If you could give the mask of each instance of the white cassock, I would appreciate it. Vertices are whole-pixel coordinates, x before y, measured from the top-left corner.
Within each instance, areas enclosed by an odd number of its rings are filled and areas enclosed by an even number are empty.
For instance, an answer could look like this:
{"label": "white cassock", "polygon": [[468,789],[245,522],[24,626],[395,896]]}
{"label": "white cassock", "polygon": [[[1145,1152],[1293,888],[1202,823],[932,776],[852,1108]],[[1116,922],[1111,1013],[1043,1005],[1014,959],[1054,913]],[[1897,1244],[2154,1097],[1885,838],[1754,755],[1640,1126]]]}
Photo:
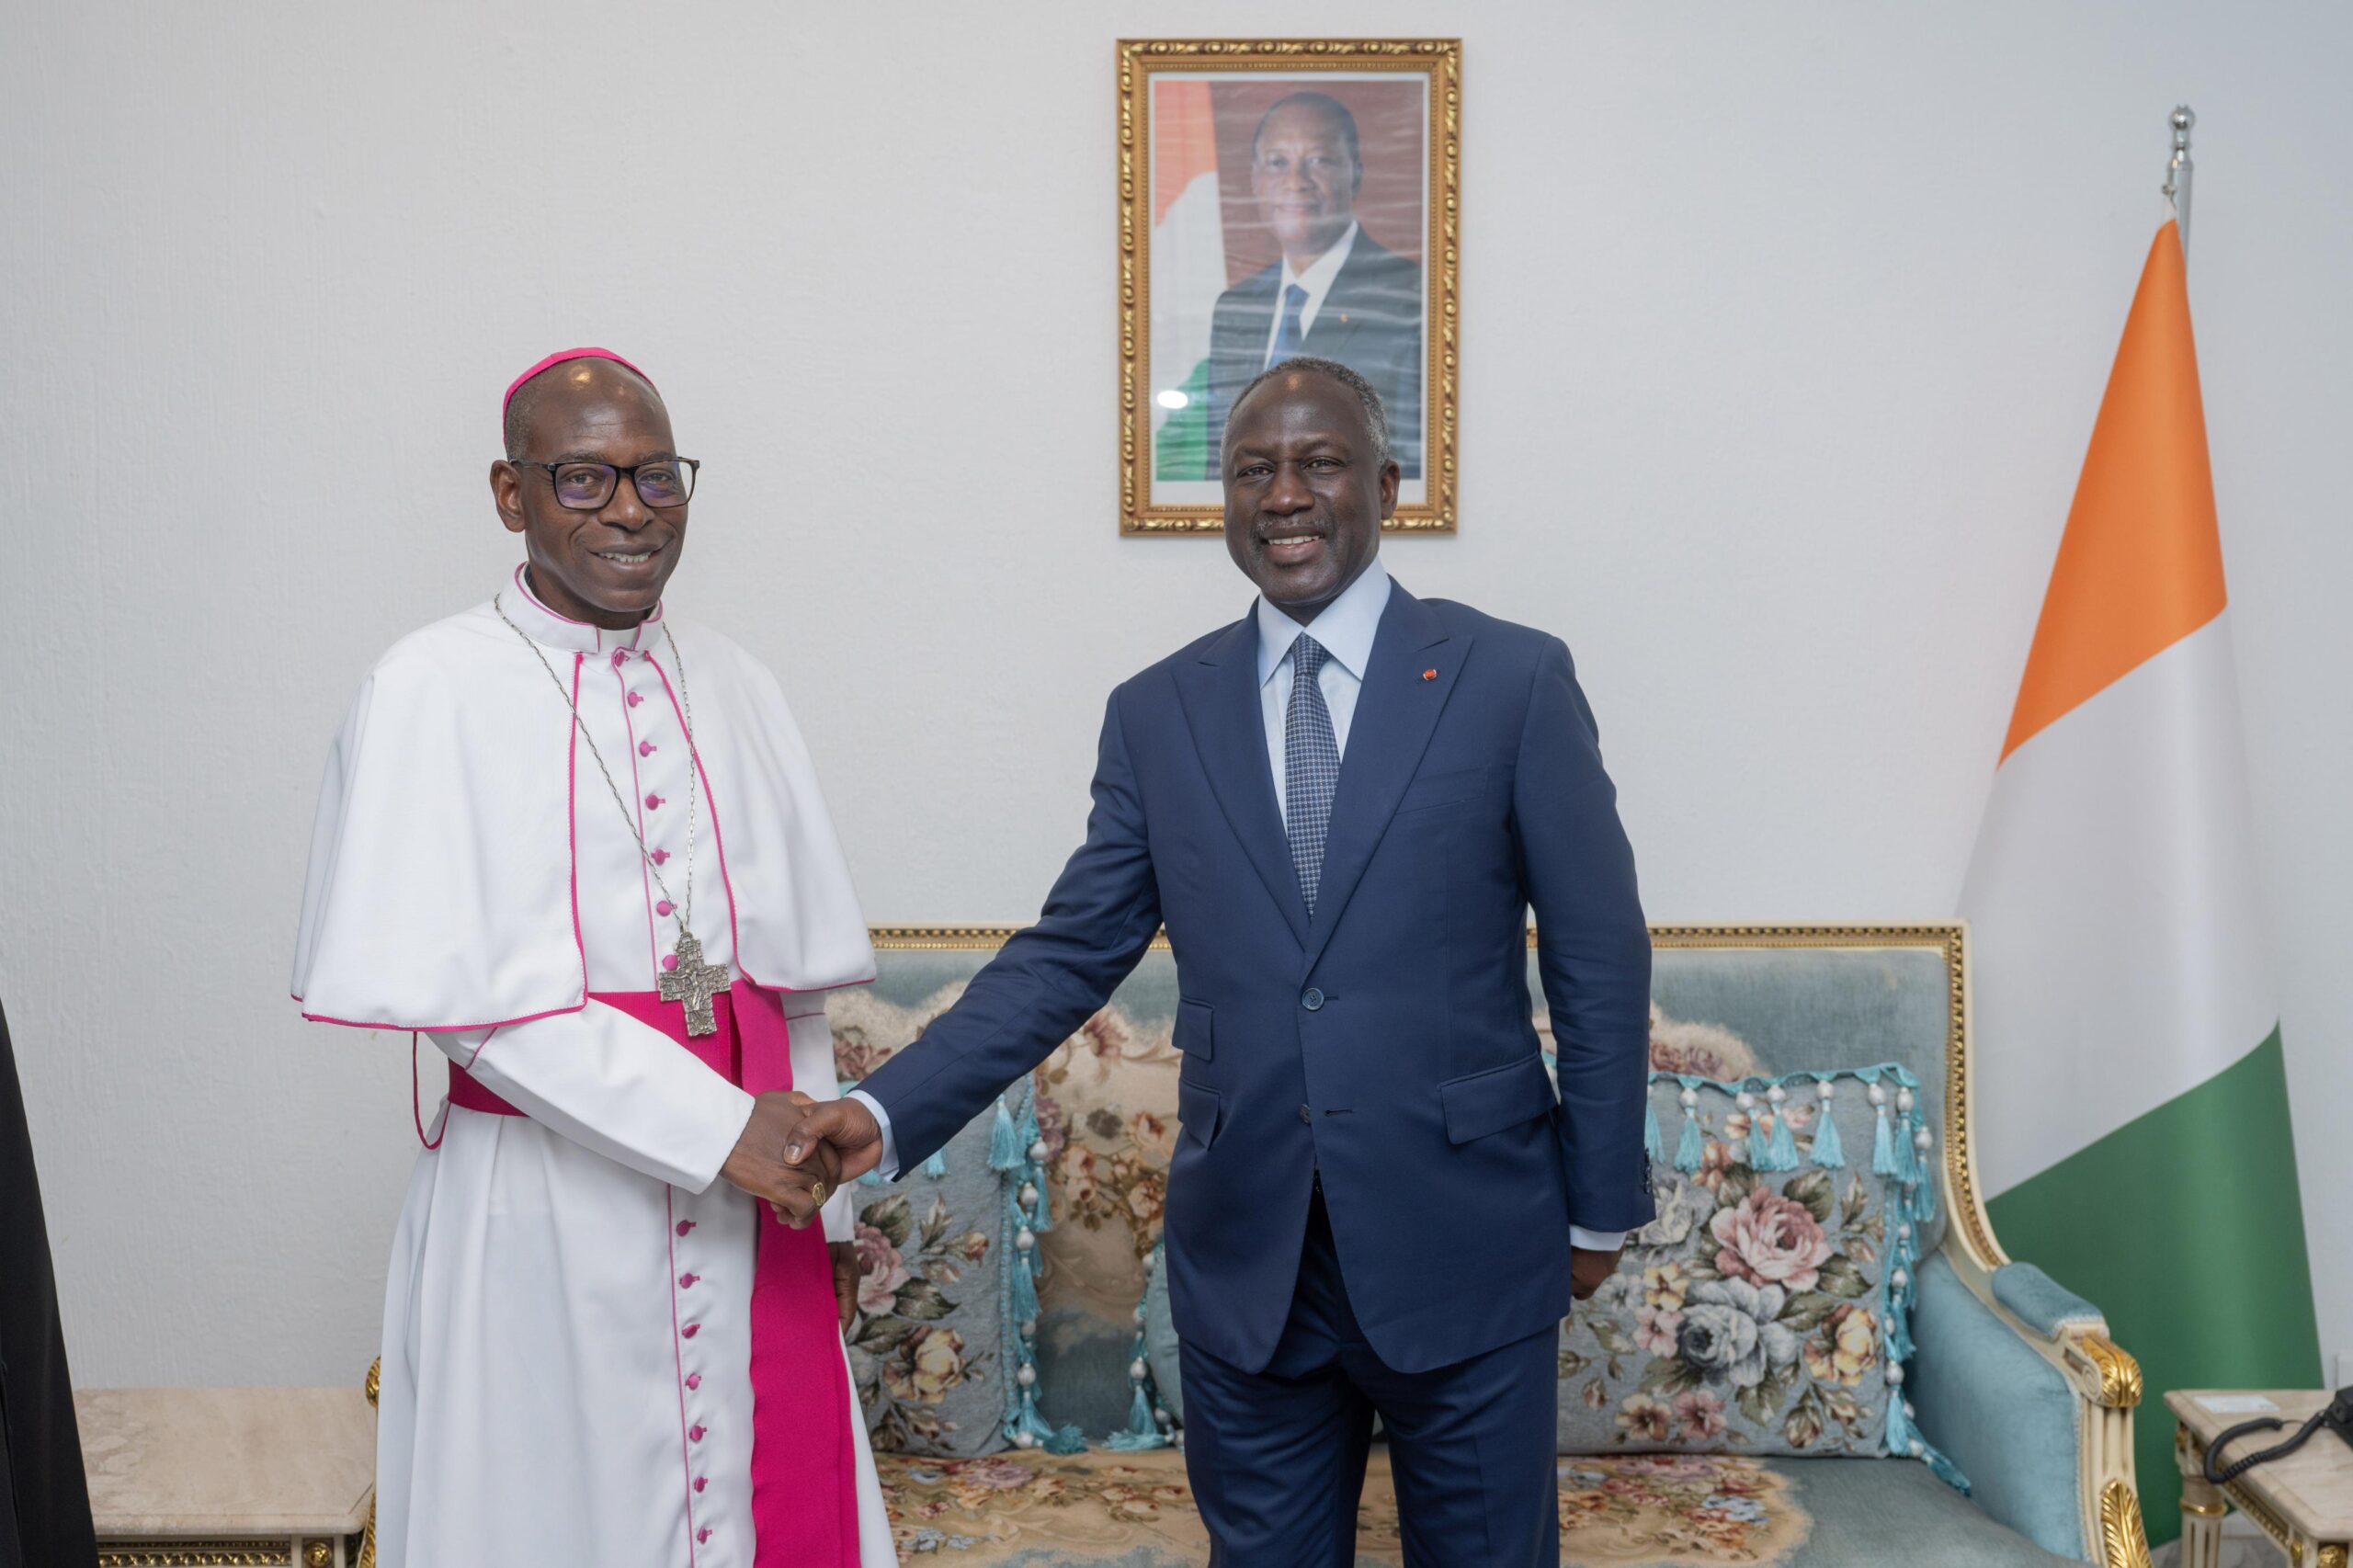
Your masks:
{"label": "white cassock", "polygon": [[[693,878],[692,925],[707,960],[785,998],[794,1086],[821,1099],[836,1094],[823,992],[873,977],[868,936],[801,738],[769,671],[712,631],[660,618],[619,634],[561,618],[531,597],[517,573],[500,600],[559,678],[487,603],[413,634],[386,653],[359,691],[329,758],[314,833],[292,987],[306,1017],[373,1028],[420,1031],[522,1117],[446,1108],[438,1149],[420,1155],[392,1245],[383,1332],[377,1491],[379,1562],[385,1568],[473,1568],[489,1563],[753,1568],[749,1301],[761,1204],[716,1176],[748,1119],[753,1099],[664,1035],[591,994],[652,992],[679,928],[566,702],[575,690],[580,716],[678,902]],[[860,1568],[897,1562],[861,1419],[852,1409]],[[688,709],[703,775],[690,855]],[[827,1238],[848,1239],[847,1194],[825,1206]]]}

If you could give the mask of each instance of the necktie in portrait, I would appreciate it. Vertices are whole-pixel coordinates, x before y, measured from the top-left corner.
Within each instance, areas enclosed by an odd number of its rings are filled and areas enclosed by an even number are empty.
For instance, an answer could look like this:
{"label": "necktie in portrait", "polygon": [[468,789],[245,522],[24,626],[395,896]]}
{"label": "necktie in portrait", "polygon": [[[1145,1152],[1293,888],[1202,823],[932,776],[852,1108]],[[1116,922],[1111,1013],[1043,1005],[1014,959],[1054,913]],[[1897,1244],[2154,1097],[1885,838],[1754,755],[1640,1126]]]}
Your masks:
{"label": "necktie in portrait", "polygon": [[1268,368],[1300,355],[1303,348],[1302,312],[1308,297],[1307,291],[1301,284],[1293,283],[1286,287],[1279,328],[1267,360]]}

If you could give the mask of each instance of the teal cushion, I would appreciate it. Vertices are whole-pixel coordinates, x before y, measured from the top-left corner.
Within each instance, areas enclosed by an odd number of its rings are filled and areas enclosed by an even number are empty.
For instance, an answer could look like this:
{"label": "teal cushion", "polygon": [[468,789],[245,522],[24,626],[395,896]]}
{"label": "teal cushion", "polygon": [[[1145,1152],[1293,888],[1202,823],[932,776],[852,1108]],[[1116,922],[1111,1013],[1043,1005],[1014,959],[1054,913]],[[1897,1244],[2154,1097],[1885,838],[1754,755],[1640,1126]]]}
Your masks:
{"label": "teal cushion", "polygon": [[1975,1501],[1990,1515],[2049,1551],[2074,1558],[2085,1551],[2078,1492],[2079,1403],[2066,1378],[1970,1290],[1941,1253],[1923,1264],[1914,1325],[1918,1346],[1908,1383],[1921,1432],[1970,1476]]}
{"label": "teal cushion", "polygon": [[[1768,1560],[1779,1568],[2048,1568],[2080,1558],[2055,1554],[1996,1519],[1921,1465],[1881,1463],[1858,1460],[1788,1460],[1770,1461],[1769,1469],[1792,1483],[1791,1501],[1811,1517],[1812,1533],[1802,1547]],[[1688,1559],[1670,1553],[1652,1561],[1714,1563],[1726,1559],[1695,1553]],[[1564,1539],[1567,1558],[1577,1556],[1574,1533]]]}

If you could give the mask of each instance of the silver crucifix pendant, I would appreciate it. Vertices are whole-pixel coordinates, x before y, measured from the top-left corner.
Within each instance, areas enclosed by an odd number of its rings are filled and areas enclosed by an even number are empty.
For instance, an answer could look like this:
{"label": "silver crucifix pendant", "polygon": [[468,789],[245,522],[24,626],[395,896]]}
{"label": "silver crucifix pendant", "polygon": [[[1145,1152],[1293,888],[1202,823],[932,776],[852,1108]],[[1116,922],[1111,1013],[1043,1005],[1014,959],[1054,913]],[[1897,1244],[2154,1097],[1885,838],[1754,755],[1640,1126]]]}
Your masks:
{"label": "silver crucifix pendant", "polygon": [[729,971],[723,966],[704,962],[700,940],[683,927],[673,951],[676,966],[659,975],[657,989],[661,1000],[684,1003],[688,1035],[709,1036],[718,1032],[711,999],[730,988]]}

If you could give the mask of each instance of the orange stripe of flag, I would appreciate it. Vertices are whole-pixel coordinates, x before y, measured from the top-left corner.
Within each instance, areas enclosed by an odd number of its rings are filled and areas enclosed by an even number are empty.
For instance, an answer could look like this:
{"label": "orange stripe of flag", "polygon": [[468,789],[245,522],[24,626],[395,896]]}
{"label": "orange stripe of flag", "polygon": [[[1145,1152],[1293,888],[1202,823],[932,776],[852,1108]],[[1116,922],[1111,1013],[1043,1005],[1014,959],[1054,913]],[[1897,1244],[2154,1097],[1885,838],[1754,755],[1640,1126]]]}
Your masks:
{"label": "orange stripe of flag", "polygon": [[2167,222],[2152,245],[2110,375],[2048,588],[2002,756],[2005,760],[2025,741],[2125,674],[2222,613],[2226,597],[2182,256],[2176,223]]}
{"label": "orange stripe of flag", "polygon": [[1151,102],[1153,165],[1151,171],[1154,226],[1157,227],[1175,200],[1193,179],[1203,174],[1214,174],[1218,169],[1215,123],[1210,83],[1203,81],[1163,81],[1154,82]]}

